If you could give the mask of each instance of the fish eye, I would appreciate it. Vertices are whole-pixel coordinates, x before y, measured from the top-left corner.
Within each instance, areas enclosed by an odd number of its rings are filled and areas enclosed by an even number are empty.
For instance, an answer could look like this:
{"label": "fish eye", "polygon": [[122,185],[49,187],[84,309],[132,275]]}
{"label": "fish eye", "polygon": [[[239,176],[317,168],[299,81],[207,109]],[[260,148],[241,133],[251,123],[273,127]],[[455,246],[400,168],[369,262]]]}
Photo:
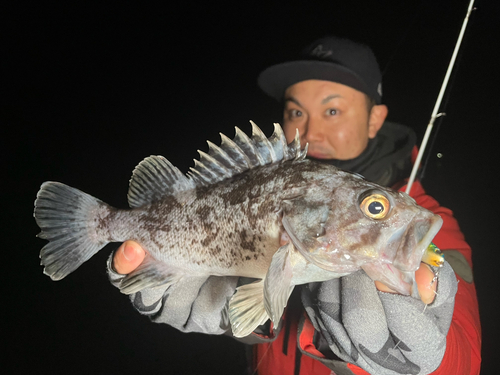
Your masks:
{"label": "fish eye", "polygon": [[382,219],[386,217],[390,210],[390,203],[388,199],[384,195],[377,193],[372,193],[364,198],[361,203],[360,207],[363,213],[368,217],[374,219]]}

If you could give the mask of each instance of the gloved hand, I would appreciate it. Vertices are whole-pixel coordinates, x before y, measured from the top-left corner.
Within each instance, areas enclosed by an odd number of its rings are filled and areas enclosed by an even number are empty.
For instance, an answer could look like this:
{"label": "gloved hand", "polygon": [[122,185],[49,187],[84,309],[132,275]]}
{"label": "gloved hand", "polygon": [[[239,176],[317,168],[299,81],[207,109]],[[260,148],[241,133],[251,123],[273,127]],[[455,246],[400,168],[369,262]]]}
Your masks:
{"label": "gloved hand", "polygon": [[[227,302],[234,293],[238,279],[238,277],[219,277],[215,276],[193,277],[186,276],[178,283],[173,285],[167,290],[163,287],[150,288],[131,295],[131,300],[135,308],[141,313],[148,316],[155,322],[168,324],[184,332],[199,332],[209,334],[224,334],[230,326],[227,314]],[[144,259],[145,253],[139,244],[133,241],[125,241],[108,260],[108,273],[110,280],[117,287],[125,275],[133,271]]]}
{"label": "gloved hand", "polygon": [[[302,302],[315,329],[319,334],[315,335],[314,346],[328,358],[332,358],[332,352],[343,361],[353,363],[374,374],[427,374],[435,370],[441,362],[446,348],[446,338],[453,314],[455,296],[457,289],[457,281],[450,264],[446,263],[438,272],[439,285],[433,303],[428,305],[411,297],[382,292],[375,288],[371,279],[363,272],[356,272],[350,275],[320,283],[311,283],[302,288]],[[331,368],[335,368],[335,360],[326,360],[317,358]]]}

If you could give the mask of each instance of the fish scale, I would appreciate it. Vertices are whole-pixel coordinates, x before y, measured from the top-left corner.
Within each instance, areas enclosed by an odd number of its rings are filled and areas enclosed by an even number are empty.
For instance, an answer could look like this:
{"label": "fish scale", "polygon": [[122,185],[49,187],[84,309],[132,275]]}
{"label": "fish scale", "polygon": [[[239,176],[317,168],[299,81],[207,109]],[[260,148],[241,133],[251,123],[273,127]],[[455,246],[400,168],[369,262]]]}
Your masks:
{"label": "fish scale", "polygon": [[[41,230],[40,237],[49,240],[40,253],[44,272],[54,280],[60,280],[75,270],[108,243],[135,239],[146,251],[146,257],[140,266],[122,280],[119,287],[123,293],[130,294],[149,288],[164,286],[165,293],[195,278],[217,276],[242,276],[257,279],[254,283],[239,286],[222,315],[228,314],[234,336],[242,337],[247,335],[270,318],[276,327],[294,285],[332,279],[363,270],[374,280],[378,280],[400,293],[419,298],[414,275],[426,250],[442,224],[440,217],[420,207],[407,195],[372,183],[359,176],[319,162],[305,159],[307,148],[301,150],[298,135],[287,145],[281,126],[275,124],[274,132],[269,138],[252,122],[252,137],[237,129],[233,140],[221,134],[221,146],[208,142],[209,152],[200,152],[200,158],[185,176],[163,156],[151,156],[143,160],[133,171],[128,194],[130,209],[117,209],[79,190],[57,182],[45,182],[37,194],[34,216]],[[366,199],[378,206],[373,214]],[[440,257],[438,249],[433,248],[433,261]]]}

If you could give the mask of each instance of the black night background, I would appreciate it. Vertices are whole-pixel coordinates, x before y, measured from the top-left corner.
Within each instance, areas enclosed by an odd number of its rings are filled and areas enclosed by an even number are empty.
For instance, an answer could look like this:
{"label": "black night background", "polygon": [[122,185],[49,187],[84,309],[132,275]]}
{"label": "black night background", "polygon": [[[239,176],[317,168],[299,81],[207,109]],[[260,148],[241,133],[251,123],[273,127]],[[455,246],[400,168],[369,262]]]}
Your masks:
{"label": "black night background", "polygon": [[[281,107],[257,88],[256,79],[262,69],[291,58],[314,39],[329,34],[348,37],[372,46],[384,74],[384,102],[389,108],[389,119],[413,127],[421,141],[440,88],[468,6],[468,0],[416,1],[340,1],[330,0],[295,6],[290,2],[234,2],[225,6],[209,2],[172,2],[152,7],[143,3],[37,2],[0,7],[1,74],[0,85],[1,198],[1,230],[3,239],[1,372],[5,374],[38,373],[65,374],[244,374],[245,366],[243,345],[227,337],[182,333],[168,326],[154,324],[133,309],[128,299],[108,282],[105,261],[118,244],[109,245],[63,281],[54,282],[42,273],[38,255],[45,241],[35,237],[39,230],[32,216],[34,199],[42,181],[59,181],[89,193],[114,206],[126,209],[128,184],[133,168],[148,155],[163,155],[186,173],[199,149],[207,151],[206,139],[219,144],[219,131],[232,137],[236,125],[249,135],[251,119],[270,136],[273,122],[281,122]],[[446,116],[436,122],[437,137],[431,149],[423,185],[441,204],[453,210],[472,249],[483,332],[483,374],[497,374],[498,328],[498,223],[498,129],[500,125],[499,71],[498,66],[500,4],[493,1],[477,0],[444,101]]]}

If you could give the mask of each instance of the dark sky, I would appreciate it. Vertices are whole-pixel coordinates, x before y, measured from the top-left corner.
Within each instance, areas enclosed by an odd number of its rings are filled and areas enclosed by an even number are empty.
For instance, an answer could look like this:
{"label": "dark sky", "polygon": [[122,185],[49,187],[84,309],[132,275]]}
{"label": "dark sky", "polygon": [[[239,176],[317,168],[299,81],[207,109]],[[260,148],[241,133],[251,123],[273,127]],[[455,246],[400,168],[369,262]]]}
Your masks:
{"label": "dark sky", "polygon": [[[34,366],[55,374],[129,374],[143,372],[177,374],[242,373],[244,365],[242,346],[230,338],[181,333],[167,326],[155,325],[134,311],[127,299],[108,283],[104,263],[116,245],[110,245],[65,280],[55,283],[42,274],[37,254],[45,242],[34,237],[39,231],[32,217],[33,203],[40,184],[48,180],[60,181],[89,193],[116,207],[125,208],[128,183],[133,167],[146,156],[160,153],[185,172],[193,163],[197,149],[207,150],[206,138],[218,144],[220,131],[232,137],[236,125],[249,134],[249,119],[255,121],[269,136],[273,122],[281,122],[281,108],[257,89],[256,77],[266,66],[287,60],[314,39],[329,34],[348,37],[371,45],[384,72],[384,102],[390,107],[389,119],[412,126],[421,140],[433,108],[468,5],[467,0],[309,2],[306,8],[270,1],[264,4],[237,2],[228,7],[181,2],[159,7],[140,5],[66,5],[23,5],[0,10],[2,71],[0,113],[3,184],[2,232],[7,239],[4,260],[2,337],[7,346],[2,352],[2,372],[18,374]],[[497,135],[500,122],[500,100],[498,89],[499,6],[486,1],[476,1],[477,11],[473,12],[446,100],[446,115],[441,123],[423,182],[429,193],[453,211],[474,251],[475,273],[484,333],[483,374],[495,373],[499,317],[493,306],[500,302],[496,285],[499,258],[496,237],[500,221],[497,212]]]}

